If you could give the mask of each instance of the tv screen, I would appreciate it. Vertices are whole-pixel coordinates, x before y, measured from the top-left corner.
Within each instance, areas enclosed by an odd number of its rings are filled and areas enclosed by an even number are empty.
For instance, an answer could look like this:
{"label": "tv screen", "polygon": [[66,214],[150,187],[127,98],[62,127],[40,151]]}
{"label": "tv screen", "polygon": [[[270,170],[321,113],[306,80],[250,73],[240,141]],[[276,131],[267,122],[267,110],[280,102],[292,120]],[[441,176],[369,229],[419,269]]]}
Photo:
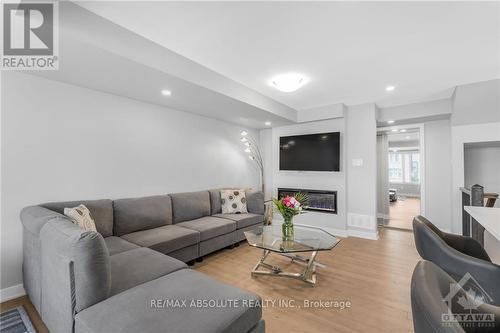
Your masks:
{"label": "tv screen", "polygon": [[311,171],[340,171],[340,132],[332,132],[330,133],[324,133],[304,135],[280,137],[280,170]]}

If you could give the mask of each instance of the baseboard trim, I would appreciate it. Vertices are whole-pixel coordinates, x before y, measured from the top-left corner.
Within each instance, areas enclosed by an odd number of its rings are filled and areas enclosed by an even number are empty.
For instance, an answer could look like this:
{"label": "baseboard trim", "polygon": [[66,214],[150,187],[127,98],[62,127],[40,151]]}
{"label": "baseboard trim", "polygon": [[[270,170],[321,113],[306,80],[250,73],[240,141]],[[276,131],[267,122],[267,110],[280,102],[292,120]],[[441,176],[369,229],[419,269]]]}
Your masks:
{"label": "baseboard trim", "polygon": [[348,236],[349,236],[368,239],[373,240],[377,240],[379,239],[379,235],[377,230],[375,231],[369,231],[353,229],[349,229],[347,230]]}
{"label": "baseboard trim", "polygon": [[0,302],[4,302],[13,299],[26,295],[26,292],[23,286],[23,284],[19,284],[6,288],[0,290]]}

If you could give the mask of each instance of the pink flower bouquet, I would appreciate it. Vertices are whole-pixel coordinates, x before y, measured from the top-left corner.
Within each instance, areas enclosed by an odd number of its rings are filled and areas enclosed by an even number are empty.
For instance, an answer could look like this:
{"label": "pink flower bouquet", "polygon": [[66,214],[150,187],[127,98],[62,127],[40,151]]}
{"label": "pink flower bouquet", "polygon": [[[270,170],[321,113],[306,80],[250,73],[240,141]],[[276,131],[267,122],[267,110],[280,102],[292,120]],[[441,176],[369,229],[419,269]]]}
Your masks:
{"label": "pink flower bouquet", "polygon": [[283,238],[289,238],[293,237],[293,221],[292,223],[293,216],[297,215],[303,210],[303,206],[307,204],[307,195],[303,193],[297,193],[292,196],[287,196],[280,199],[273,199],[273,202],[279,212],[283,217],[284,221],[283,226]]}

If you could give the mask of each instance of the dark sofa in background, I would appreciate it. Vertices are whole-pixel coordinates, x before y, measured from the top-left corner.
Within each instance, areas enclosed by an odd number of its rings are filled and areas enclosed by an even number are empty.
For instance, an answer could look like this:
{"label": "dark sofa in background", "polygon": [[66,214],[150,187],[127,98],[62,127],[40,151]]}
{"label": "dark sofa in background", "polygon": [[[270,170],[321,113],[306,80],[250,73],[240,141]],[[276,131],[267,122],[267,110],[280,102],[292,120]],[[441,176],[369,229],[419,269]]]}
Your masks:
{"label": "dark sofa in background", "polygon": [[[265,332],[260,305],[247,306],[261,299],[256,295],[216,281],[187,267],[184,263],[244,240],[243,232],[262,224],[264,220],[264,201],[262,192],[247,192],[248,214],[221,214],[220,190],[205,191],[113,200],[96,200],[49,203],[25,208],[22,212],[24,257],[23,266],[24,286],[32,302],[51,332]],[[223,308],[175,307],[158,308],[151,305],[156,299],[201,300],[241,300],[240,304]],[[73,207],[80,204],[88,207],[95,221],[98,233],[82,230],[62,214],[65,207]]]}

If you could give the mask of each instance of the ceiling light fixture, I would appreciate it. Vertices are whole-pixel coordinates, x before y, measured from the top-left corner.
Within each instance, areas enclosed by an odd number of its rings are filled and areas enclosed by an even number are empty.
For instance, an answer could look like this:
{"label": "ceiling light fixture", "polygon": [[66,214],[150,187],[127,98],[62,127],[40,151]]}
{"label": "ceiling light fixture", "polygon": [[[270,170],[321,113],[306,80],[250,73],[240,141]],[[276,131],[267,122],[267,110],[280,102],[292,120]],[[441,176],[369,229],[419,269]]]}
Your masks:
{"label": "ceiling light fixture", "polygon": [[406,136],[405,139],[409,140],[410,138],[410,136]]}
{"label": "ceiling light fixture", "polygon": [[310,81],[309,79],[301,74],[295,73],[287,73],[285,74],[280,74],[275,76],[270,80],[269,84],[275,88],[283,92],[292,92],[297,90]]}
{"label": "ceiling light fixture", "polygon": [[253,151],[249,148],[246,148],[244,151],[247,153],[251,153]]}
{"label": "ceiling light fixture", "polygon": [[408,131],[405,129],[402,129],[399,131],[403,133],[406,132]]}
{"label": "ceiling light fixture", "polygon": [[392,129],[391,132],[397,132],[399,130],[395,129]]}
{"label": "ceiling light fixture", "polygon": [[243,130],[240,134],[240,135],[244,137],[248,135],[248,132],[247,132]]}
{"label": "ceiling light fixture", "polygon": [[395,90],[395,86],[390,85],[386,87],[385,90],[389,92],[393,91]]}
{"label": "ceiling light fixture", "polygon": [[162,90],[161,93],[162,95],[167,96],[171,96],[172,94],[173,93],[169,90]]}
{"label": "ceiling light fixture", "polygon": [[396,121],[392,120],[389,120],[388,119],[387,124],[392,124]]}
{"label": "ceiling light fixture", "polygon": [[266,121],[265,124],[265,126],[271,126],[271,122],[270,121]]}

